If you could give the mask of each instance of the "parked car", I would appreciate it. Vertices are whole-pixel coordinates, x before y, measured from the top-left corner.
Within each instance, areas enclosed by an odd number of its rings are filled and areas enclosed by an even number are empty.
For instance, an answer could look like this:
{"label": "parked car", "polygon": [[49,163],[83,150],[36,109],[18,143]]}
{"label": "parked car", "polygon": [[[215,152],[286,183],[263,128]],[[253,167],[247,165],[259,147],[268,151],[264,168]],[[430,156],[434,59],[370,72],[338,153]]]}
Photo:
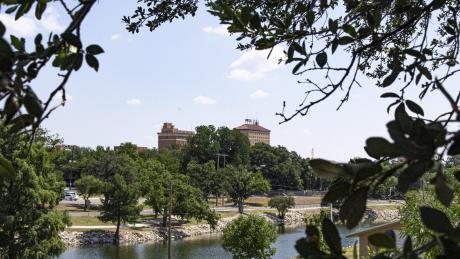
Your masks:
{"label": "parked car", "polygon": [[78,200],[79,197],[78,196],[75,192],[72,192],[70,191],[66,193],[64,199],[67,200],[74,201]]}

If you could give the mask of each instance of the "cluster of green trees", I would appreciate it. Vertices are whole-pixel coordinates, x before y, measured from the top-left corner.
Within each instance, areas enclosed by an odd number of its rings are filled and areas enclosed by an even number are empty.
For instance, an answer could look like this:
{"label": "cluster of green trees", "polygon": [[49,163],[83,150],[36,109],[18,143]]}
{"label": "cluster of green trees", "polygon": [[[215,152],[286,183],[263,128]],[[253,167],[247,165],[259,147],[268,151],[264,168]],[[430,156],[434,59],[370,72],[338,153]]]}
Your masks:
{"label": "cluster of green trees", "polygon": [[0,126],[0,170],[4,176],[0,180],[0,258],[43,258],[59,255],[65,247],[58,234],[70,223],[69,217],[64,213],[57,212],[55,208],[61,199],[65,185],[61,174],[53,163],[53,159],[59,156],[55,150],[48,148],[56,141],[43,130],[37,130],[34,142],[30,143],[30,138],[24,135],[16,136],[9,135],[9,128]]}

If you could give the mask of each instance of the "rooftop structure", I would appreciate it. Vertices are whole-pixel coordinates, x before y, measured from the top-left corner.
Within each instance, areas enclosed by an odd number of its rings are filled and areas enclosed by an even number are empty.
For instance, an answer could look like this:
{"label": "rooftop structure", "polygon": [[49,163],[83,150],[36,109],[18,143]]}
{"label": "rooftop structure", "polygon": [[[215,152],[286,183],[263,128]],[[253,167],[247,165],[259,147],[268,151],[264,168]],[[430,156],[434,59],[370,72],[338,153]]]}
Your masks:
{"label": "rooftop structure", "polygon": [[253,145],[257,143],[261,143],[270,144],[270,130],[267,129],[259,125],[259,124],[258,120],[246,119],[244,124],[235,128],[248,137],[250,144]]}
{"label": "rooftop structure", "polygon": [[165,122],[162,127],[161,132],[158,133],[158,150],[163,150],[168,149],[174,147],[179,147],[185,145],[187,142],[187,137],[192,136],[196,133],[192,131],[180,130],[174,127],[174,125],[170,122]]}

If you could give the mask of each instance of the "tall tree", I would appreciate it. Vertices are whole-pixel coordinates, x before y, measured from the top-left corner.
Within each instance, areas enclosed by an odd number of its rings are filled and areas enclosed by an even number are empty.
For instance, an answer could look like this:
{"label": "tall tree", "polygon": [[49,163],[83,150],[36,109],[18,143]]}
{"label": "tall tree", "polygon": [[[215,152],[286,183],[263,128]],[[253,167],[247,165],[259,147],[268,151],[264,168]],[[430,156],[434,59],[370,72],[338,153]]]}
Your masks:
{"label": "tall tree", "polygon": [[138,204],[138,200],[140,196],[138,190],[129,184],[129,175],[127,178],[126,172],[122,172],[126,175],[116,173],[111,184],[106,186],[108,195],[101,208],[99,219],[106,222],[109,221],[113,222],[116,226],[116,230],[114,236],[113,243],[117,245],[119,244],[119,236],[121,223],[130,223],[135,221],[138,217],[142,209],[142,205]]}
{"label": "tall tree", "polygon": [[260,172],[252,172],[247,170],[243,168],[238,168],[230,166],[225,169],[226,177],[226,190],[228,194],[234,202],[238,205],[238,209],[239,213],[243,213],[245,200],[252,195],[256,194],[270,191],[270,183],[264,178]]}
{"label": "tall tree", "polygon": [[93,176],[83,176],[83,177],[79,179],[75,182],[75,186],[79,188],[79,191],[85,201],[84,207],[84,211],[86,211],[90,202],[89,198],[95,195],[102,193],[102,192],[104,188],[104,183],[100,180]]}
{"label": "tall tree", "polygon": [[306,165],[303,161],[304,159],[299,156],[294,152],[290,152],[284,147],[279,146],[275,147],[262,143],[258,143],[251,147],[251,151],[250,155],[251,159],[251,167],[256,170],[260,170],[267,179],[269,179],[273,189],[292,190],[299,190],[302,186],[302,178],[301,178],[303,170],[308,170],[308,168],[302,168]]}
{"label": "tall tree", "polygon": [[181,174],[170,174],[161,163],[154,161],[149,161],[142,167],[141,172],[142,177],[139,183],[140,187],[146,198],[145,204],[151,206],[156,216],[162,215],[163,221],[163,226],[166,227],[169,210],[169,203],[170,191],[172,191],[172,214],[187,220],[194,218],[198,220],[205,220],[213,227],[217,224],[218,216],[208,205],[201,191],[197,188],[190,185],[188,176]]}
{"label": "tall tree", "polygon": [[272,257],[275,253],[276,249],[272,247],[272,243],[276,240],[277,234],[275,226],[263,217],[254,215],[250,215],[248,216],[242,216],[227,224],[223,232],[223,247],[232,254],[233,258],[242,259],[256,258],[259,259],[267,259]]}
{"label": "tall tree", "polygon": [[68,216],[53,209],[59,203],[65,185],[60,174],[56,170],[52,162],[50,151],[47,147],[50,143],[50,138],[41,129],[37,132],[34,143],[30,145],[29,135],[9,135],[8,128],[0,127],[0,169],[1,173],[10,172],[5,176],[0,177],[0,258],[50,258],[58,255],[66,248],[59,236],[59,232],[64,230],[70,223]]}
{"label": "tall tree", "polygon": [[250,144],[248,138],[236,129],[230,129],[226,127],[219,127],[216,132],[218,141],[220,146],[219,152],[227,156],[223,159],[219,160],[220,165],[217,166],[224,167],[225,165],[224,163],[235,165],[235,166],[248,165],[250,159],[249,155],[250,151]]}
{"label": "tall tree", "polygon": [[210,161],[204,164],[199,164],[195,161],[192,161],[188,164],[186,173],[190,180],[190,184],[195,187],[200,189],[204,197],[207,201],[209,195],[213,193],[213,188],[217,183],[214,181],[218,179],[215,177],[216,171],[215,161]]}

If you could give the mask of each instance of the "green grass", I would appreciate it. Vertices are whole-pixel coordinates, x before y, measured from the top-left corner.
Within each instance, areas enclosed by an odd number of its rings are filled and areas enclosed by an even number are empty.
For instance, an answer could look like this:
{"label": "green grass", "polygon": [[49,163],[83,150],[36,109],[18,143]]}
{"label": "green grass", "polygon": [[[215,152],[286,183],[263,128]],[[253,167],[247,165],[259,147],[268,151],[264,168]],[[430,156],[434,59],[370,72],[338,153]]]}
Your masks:
{"label": "green grass", "polygon": [[75,216],[70,218],[73,226],[106,226],[113,225],[113,223],[111,222],[104,222],[100,221],[97,217],[85,216]]}

